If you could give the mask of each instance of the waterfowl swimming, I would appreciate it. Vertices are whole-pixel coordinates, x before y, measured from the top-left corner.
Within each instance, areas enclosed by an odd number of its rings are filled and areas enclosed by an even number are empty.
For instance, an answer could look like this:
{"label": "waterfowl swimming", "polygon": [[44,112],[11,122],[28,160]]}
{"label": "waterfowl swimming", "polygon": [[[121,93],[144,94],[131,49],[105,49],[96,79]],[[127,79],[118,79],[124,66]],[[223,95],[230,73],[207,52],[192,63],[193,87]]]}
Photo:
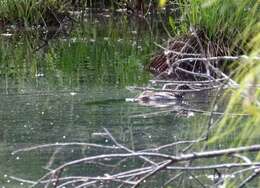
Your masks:
{"label": "waterfowl swimming", "polygon": [[182,96],[169,92],[165,92],[163,91],[159,92],[151,91],[146,91],[142,92],[138,97],[137,96],[135,100],[137,101],[148,102],[153,101],[162,102],[166,102],[174,100],[178,100],[182,98]]}
{"label": "waterfowl swimming", "polygon": [[159,91],[161,92],[149,91],[145,91],[141,93],[141,94],[134,98],[130,98],[126,99],[126,101],[131,102],[136,102],[141,105],[144,106],[160,107],[177,106],[181,104],[182,102],[182,96],[180,95],[169,92]]}

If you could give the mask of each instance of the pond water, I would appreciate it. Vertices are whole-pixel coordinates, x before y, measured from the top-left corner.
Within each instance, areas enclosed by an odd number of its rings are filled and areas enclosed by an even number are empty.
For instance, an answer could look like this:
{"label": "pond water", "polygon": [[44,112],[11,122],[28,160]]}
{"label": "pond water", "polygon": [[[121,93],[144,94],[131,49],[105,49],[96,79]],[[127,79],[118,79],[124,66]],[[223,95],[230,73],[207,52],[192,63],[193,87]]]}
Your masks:
{"label": "pond water", "polygon": [[[153,21],[133,20],[123,17],[117,20],[89,18],[84,24],[78,25],[69,35],[54,36],[47,46],[32,32],[1,37],[0,54],[0,156],[0,187],[10,188],[17,187],[28,187],[28,184],[13,180],[10,176],[22,178],[29,180],[36,180],[45,173],[50,158],[53,154],[54,149],[45,149],[11,155],[12,151],[22,148],[46,143],[77,142],[87,142],[105,144],[110,141],[105,137],[99,136],[99,132],[104,132],[102,128],[107,128],[117,140],[132,149],[143,149],[176,141],[196,139],[205,127],[207,123],[207,116],[200,114],[193,114],[187,115],[172,113],[150,114],[166,109],[143,106],[125,101],[125,98],[133,97],[138,93],[131,93],[125,86],[145,86],[151,77],[145,70],[145,66],[148,62],[151,55],[156,49],[154,42],[161,43],[166,36],[161,28],[160,23]],[[88,148],[70,147],[65,147],[56,157],[57,164],[89,154]],[[210,98],[201,95],[192,102],[193,108],[208,109],[210,105]],[[86,172],[92,174],[105,173],[99,168],[92,167],[88,169],[83,168],[73,169],[77,175],[82,175]],[[190,178],[181,183],[179,187],[201,187],[198,183]],[[156,183],[162,183],[166,178],[163,174]],[[101,151],[92,151],[97,153]]]}

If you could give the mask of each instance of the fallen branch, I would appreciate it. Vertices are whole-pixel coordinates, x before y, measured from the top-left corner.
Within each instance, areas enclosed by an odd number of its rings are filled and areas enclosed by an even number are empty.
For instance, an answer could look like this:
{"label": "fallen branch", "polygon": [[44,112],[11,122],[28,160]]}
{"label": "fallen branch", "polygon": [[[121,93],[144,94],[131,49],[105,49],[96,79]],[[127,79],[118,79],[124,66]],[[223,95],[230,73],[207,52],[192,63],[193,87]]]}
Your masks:
{"label": "fallen branch", "polygon": [[12,152],[11,154],[14,155],[21,152],[27,152],[32,150],[36,150],[44,148],[58,147],[65,146],[79,146],[92,147],[108,149],[119,149],[118,147],[114,146],[101,145],[97,144],[89,143],[73,142],[69,143],[58,143],[46,144],[34,146],[26,148],[19,149]]}
{"label": "fallen branch", "polygon": [[[193,152],[185,154],[176,155],[172,155],[161,153],[160,150],[182,144],[196,143],[201,140],[181,141],[141,151],[133,151],[122,145],[117,142],[107,129],[105,129],[105,133],[110,137],[117,147],[129,153],[114,153],[90,156],[68,162],[61,165],[46,174],[36,181],[26,180],[14,177],[11,178],[25,183],[31,184],[31,188],[39,184],[45,184],[46,187],[50,183],[60,183],[55,186],[60,187],[71,184],[80,183],[75,187],[83,187],[86,185],[91,185],[100,182],[106,183],[113,182],[122,183],[128,185],[132,185],[133,188],[138,187],[142,182],[147,181],[147,179],[164,170],[185,171],[191,171],[221,169],[225,169],[255,167],[253,168],[260,167],[260,162],[244,163],[227,163],[211,165],[186,166],[182,166],[180,162],[188,162],[200,159],[214,158],[224,156],[231,156],[238,153],[241,154],[247,152],[260,152],[260,145],[256,145],[218,150],[198,152]],[[127,158],[137,158],[135,157],[143,159],[151,165],[143,167],[112,174],[106,174],[103,176],[96,176],[64,177],[63,170],[78,164],[87,164],[86,162],[112,159]],[[16,151],[30,151],[35,148],[39,149],[48,145],[53,148],[53,143],[40,146],[21,149]],[[243,182],[246,183],[250,181],[260,173],[256,171],[257,173],[250,176]],[[53,174],[59,174],[60,177],[54,178]],[[70,146],[72,145],[66,142],[66,146]],[[86,145],[92,145],[87,143]],[[134,181],[130,179],[135,179]]]}

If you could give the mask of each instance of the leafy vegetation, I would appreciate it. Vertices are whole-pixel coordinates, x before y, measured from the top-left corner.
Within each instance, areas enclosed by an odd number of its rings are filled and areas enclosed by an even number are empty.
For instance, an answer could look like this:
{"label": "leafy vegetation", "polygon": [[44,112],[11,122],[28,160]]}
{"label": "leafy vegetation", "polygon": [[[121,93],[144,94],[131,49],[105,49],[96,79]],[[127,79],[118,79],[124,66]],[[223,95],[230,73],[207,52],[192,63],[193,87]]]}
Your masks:
{"label": "leafy vegetation", "polygon": [[[234,147],[254,144],[259,143],[260,131],[260,91],[259,87],[260,79],[260,61],[259,57],[260,53],[260,0],[232,0],[228,1],[212,0],[197,0],[185,1],[179,0],[180,15],[177,20],[170,16],[169,22],[173,30],[176,34],[182,34],[188,32],[190,25],[207,33],[207,37],[211,40],[215,41],[219,44],[225,44],[230,54],[244,54],[249,55],[248,59],[243,60],[233,63],[231,74],[241,86],[239,90],[234,90],[232,95],[225,115],[218,125],[212,130],[212,134],[208,144],[223,143],[233,137],[233,141],[229,145]],[[239,178],[232,179],[226,178],[225,187],[238,187],[242,179],[250,175],[250,173],[245,173]],[[260,160],[260,152],[256,155],[252,155],[252,160]],[[247,114],[247,116],[230,116],[231,113]],[[163,5],[167,2],[160,0],[161,4]]]}
{"label": "leafy vegetation", "polygon": [[0,20],[11,23],[17,23],[22,25],[27,26],[35,24],[37,25],[41,23],[47,22],[47,20],[55,15],[63,12],[68,8],[69,4],[67,3],[60,3],[63,1],[53,0],[40,1],[36,0],[1,0],[0,3]]}
{"label": "leafy vegetation", "polygon": [[232,51],[234,48],[239,49],[244,52],[248,52],[248,41],[259,31],[256,28],[256,24],[259,22],[260,18],[259,10],[260,6],[259,0],[232,0],[228,1],[214,0],[178,0],[179,15],[175,20],[173,15],[170,19],[170,24],[175,32],[176,33],[184,33],[188,31],[191,25],[192,26],[207,33],[207,37],[212,40],[221,43],[225,43]]}
{"label": "leafy vegetation", "polygon": [[[47,49],[44,43],[40,39],[39,35],[31,32],[25,33],[21,36],[15,34],[13,38],[7,39],[4,37],[0,37],[0,76],[4,76],[11,77],[21,84],[28,79],[37,79],[38,73],[44,72],[48,73],[47,79],[52,83],[56,82],[55,85],[62,85],[66,81],[62,78],[66,78],[73,84],[79,84],[82,76],[89,72],[88,84],[95,85],[107,85],[108,83],[123,86],[133,83],[142,83],[148,79],[149,75],[145,72],[144,67],[146,62],[149,58],[146,54],[150,54],[155,47],[149,33],[141,33],[138,35],[135,33],[137,28],[133,27],[133,31],[126,30],[126,25],[131,26],[126,22],[117,23],[115,22],[110,22],[103,25],[103,20],[94,24],[90,21],[83,26],[79,25],[70,33],[70,38],[66,39],[62,39],[50,40]],[[59,69],[61,78],[53,77],[56,73]],[[153,40],[159,40],[154,36]]]}

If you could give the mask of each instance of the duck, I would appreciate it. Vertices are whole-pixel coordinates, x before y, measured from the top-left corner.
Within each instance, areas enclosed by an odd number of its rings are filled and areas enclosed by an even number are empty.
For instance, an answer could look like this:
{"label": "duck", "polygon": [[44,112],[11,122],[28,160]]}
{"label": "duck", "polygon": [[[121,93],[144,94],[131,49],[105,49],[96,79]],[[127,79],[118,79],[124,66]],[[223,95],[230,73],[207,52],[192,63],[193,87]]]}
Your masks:
{"label": "duck", "polygon": [[153,101],[158,102],[168,102],[174,100],[178,100],[182,99],[182,95],[177,94],[170,92],[166,92],[162,91],[158,92],[154,91],[143,91],[139,96],[135,98],[136,101],[140,101],[146,103]]}
{"label": "duck", "polygon": [[160,107],[179,106],[183,101],[183,96],[180,94],[170,92],[160,91],[161,92],[148,90],[144,91],[136,97],[134,98],[126,98],[125,100],[128,102],[136,102],[140,105],[145,106]]}

